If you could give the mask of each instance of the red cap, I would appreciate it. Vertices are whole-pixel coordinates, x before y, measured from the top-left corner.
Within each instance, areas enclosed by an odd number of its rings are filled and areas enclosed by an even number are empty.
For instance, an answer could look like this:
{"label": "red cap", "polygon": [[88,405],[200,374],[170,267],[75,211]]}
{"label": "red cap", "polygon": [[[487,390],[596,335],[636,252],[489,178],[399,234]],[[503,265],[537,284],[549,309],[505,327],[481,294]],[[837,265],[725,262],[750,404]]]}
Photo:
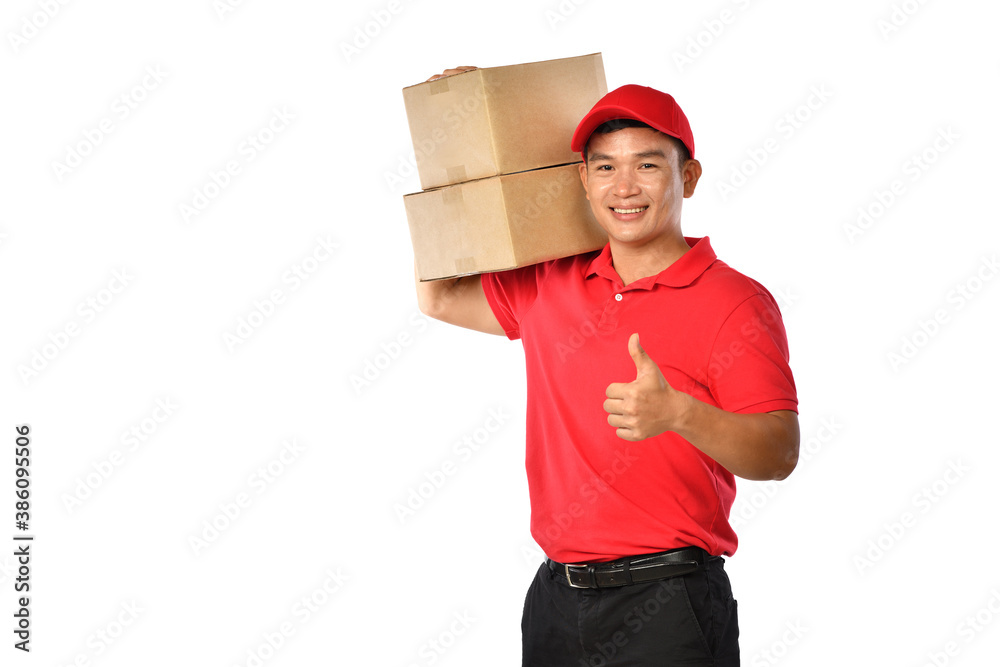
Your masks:
{"label": "red cap", "polygon": [[668,135],[679,139],[687,148],[694,159],[694,140],[687,118],[672,96],[649,87],[630,84],[617,88],[601,98],[579,124],[572,138],[571,149],[575,152],[582,152],[594,130],[606,121],[617,119],[633,119],[644,123]]}

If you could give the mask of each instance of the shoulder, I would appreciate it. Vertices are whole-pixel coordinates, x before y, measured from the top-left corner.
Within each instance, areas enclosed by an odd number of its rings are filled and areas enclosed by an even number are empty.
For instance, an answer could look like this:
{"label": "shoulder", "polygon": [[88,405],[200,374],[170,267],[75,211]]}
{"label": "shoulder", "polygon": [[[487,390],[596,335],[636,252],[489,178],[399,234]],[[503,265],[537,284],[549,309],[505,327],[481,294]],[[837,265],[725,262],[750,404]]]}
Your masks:
{"label": "shoulder", "polygon": [[767,303],[777,305],[771,293],[762,284],[731,267],[722,260],[716,259],[699,278],[696,283],[701,290],[709,292],[708,296],[724,304],[734,308],[746,301],[758,296]]}
{"label": "shoulder", "polygon": [[537,265],[540,275],[556,277],[566,277],[572,279],[582,279],[586,277],[595,259],[601,254],[600,250],[547,261]]}
{"label": "shoulder", "polygon": [[577,255],[544,261],[536,264],[526,266],[488,274],[490,280],[512,285],[530,283],[538,284],[555,280],[583,280],[586,276],[593,261],[600,254],[600,250]]}

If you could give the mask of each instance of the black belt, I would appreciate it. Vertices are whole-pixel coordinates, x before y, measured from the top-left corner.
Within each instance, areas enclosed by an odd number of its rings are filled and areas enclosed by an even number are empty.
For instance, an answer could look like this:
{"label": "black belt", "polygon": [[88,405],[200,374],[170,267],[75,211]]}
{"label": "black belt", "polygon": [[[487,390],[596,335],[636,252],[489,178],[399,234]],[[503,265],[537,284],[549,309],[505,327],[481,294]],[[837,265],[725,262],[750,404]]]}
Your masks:
{"label": "black belt", "polygon": [[618,587],[636,583],[642,583],[680,576],[696,571],[700,566],[721,557],[709,555],[704,549],[696,547],[686,547],[665,552],[640,556],[624,558],[604,563],[574,565],[558,563],[549,559],[545,559],[549,568],[573,588],[595,588]]}

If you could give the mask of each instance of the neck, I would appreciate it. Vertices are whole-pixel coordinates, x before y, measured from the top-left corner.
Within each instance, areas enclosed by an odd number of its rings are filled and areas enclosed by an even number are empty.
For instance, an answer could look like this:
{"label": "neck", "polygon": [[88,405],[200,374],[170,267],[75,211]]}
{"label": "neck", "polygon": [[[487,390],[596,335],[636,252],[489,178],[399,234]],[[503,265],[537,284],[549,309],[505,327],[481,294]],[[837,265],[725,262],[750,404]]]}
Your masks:
{"label": "neck", "polygon": [[619,243],[613,239],[609,240],[613,266],[625,286],[641,279],[658,274],[670,266],[691,248],[681,235],[664,240],[655,246],[646,245],[640,246]]}

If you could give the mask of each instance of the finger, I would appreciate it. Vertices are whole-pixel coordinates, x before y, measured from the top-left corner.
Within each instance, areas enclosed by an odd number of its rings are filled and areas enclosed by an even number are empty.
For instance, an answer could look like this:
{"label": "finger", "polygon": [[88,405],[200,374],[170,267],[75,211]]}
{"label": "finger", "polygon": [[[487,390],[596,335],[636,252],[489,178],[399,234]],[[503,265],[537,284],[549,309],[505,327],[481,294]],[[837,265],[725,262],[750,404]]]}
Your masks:
{"label": "finger", "polygon": [[427,79],[427,81],[431,81],[450,76],[477,69],[475,66],[460,66],[458,67],[444,70],[444,72],[434,75]]}
{"label": "finger", "polygon": [[637,437],[630,429],[626,428],[617,428],[616,433],[617,437],[630,442],[637,442],[642,439]]}
{"label": "finger", "polygon": [[626,394],[626,388],[632,383],[611,383],[606,390],[606,397],[613,399],[623,399]]}
{"label": "finger", "polygon": [[617,399],[607,399],[603,405],[605,411],[610,415],[624,415],[624,401]]}
{"label": "finger", "polygon": [[627,418],[619,414],[608,414],[607,421],[609,425],[617,429],[625,429],[627,430],[631,428],[631,423]]}

